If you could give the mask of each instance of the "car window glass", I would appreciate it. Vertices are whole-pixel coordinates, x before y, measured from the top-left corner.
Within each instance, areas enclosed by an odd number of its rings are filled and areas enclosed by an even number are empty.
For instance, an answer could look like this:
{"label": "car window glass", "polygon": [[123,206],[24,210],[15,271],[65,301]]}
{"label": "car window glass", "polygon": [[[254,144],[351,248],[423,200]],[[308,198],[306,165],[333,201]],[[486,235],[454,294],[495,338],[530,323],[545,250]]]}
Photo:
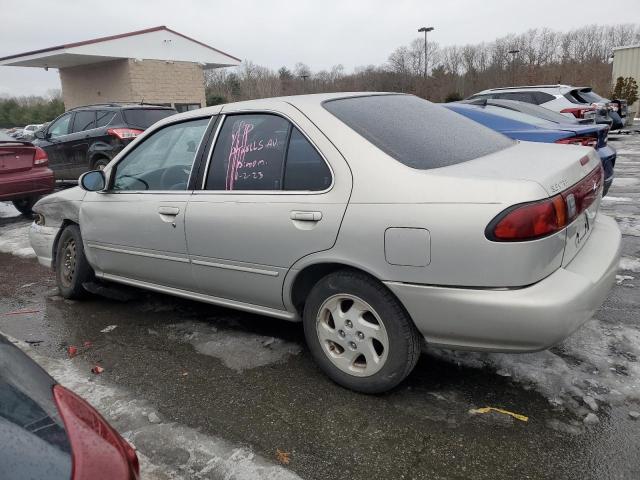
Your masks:
{"label": "car window glass", "polygon": [[488,112],[520,122],[526,123],[544,128],[554,129],[557,128],[555,123],[552,122],[543,118],[536,117],[532,115],[525,113],[501,107],[490,105],[483,108]]}
{"label": "car window glass", "polygon": [[299,130],[294,127],[291,133],[286,159],[286,163],[284,181],[284,190],[315,191],[319,191],[327,189],[331,184],[331,173],[324,160],[315,148]]}
{"label": "car window glass", "polygon": [[96,119],[95,111],[77,111],[74,120],[73,125],[72,132],[79,132],[95,128],[95,117]]}
{"label": "car window glass", "polygon": [[548,93],[542,92],[534,92],[534,96],[535,102],[538,105],[554,100],[555,100],[555,96]]}
{"label": "car window glass", "polygon": [[69,125],[71,118],[71,114],[67,114],[55,121],[50,127],[48,131],[51,137],[56,137],[67,134],[69,130]]}
{"label": "car window glass", "polygon": [[97,116],[96,125],[98,128],[106,126],[109,124],[115,115],[115,111],[97,111]]}
{"label": "car window glass", "polygon": [[122,110],[124,120],[128,126],[136,128],[146,129],[158,121],[176,113],[175,109],[162,108],[164,109],[156,108],[131,108]]}
{"label": "car window glass", "polygon": [[210,165],[205,189],[214,190],[280,190],[282,186],[282,172],[290,123],[281,117],[268,114],[257,114],[253,115],[235,115],[227,117],[219,133]]}
{"label": "car window glass", "polygon": [[513,100],[522,101],[528,103],[535,103],[533,92],[506,92],[498,94],[493,98]]}
{"label": "car window glass", "polygon": [[511,147],[515,143],[503,135],[443,107],[411,95],[396,94],[350,97],[323,102],[323,107],[360,135],[392,158],[410,167],[423,170],[454,165]]}
{"label": "car window glass", "polygon": [[114,177],[112,189],[117,191],[162,190],[186,190],[190,173],[194,162],[198,147],[209,122],[209,117],[170,125],[155,132],[145,139],[117,165]]}

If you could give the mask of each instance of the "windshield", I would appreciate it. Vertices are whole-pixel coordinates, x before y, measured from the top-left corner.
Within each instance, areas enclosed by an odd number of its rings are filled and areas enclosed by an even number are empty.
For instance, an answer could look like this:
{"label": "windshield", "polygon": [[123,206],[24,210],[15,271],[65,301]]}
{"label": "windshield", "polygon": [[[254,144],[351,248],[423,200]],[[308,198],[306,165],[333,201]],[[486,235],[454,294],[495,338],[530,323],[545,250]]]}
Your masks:
{"label": "windshield", "polygon": [[395,94],[343,98],[324,102],[323,107],[378,148],[398,161],[410,167],[424,170],[457,164],[499,151],[513,145],[513,141],[498,133],[451,111],[415,96]]}
{"label": "windshield", "polygon": [[146,129],[158,121],[172,115],[176,114],[175,110],[166,108],[162,109],[142,108],[137,109],[127,109],[123,110],[124,120],[129,126],[136,127],[143,129]]}

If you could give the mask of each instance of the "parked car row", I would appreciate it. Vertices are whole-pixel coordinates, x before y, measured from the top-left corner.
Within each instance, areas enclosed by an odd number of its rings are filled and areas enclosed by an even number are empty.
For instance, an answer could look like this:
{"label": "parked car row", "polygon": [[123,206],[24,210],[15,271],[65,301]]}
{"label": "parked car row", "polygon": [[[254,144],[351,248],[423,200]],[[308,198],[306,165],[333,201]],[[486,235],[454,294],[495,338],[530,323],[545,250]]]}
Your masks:
{"label": "parked car row", "polygon": [[482,91],[470,96],[467,100],[490,99],[496,99],[515,100],[541,106],[554,111],[583,120],[594,121],[608,126],[612,130],[622,129],[625,123],[627,112],[627,104],[625,100],[617,99],[612,101],[598,95],[589,87],[577,87],[566,85],[540,85],[536,86],[529,86],[494,88]]}

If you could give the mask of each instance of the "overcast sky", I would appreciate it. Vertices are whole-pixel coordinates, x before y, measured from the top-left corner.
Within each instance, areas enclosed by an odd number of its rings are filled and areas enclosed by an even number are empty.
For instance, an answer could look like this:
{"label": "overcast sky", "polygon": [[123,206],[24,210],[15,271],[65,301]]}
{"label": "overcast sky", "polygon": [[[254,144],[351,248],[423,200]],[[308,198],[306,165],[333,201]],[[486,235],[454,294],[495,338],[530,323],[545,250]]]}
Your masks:
{"label": "overcast sky", "polygon": [[[270,0],[219,1],[215,0],[18,0],[0,0],[0,57],[46,47],[163,25],[243,59],[276,69],[283,65],[291,67],[298,61],[306,63],[315,71],[340,63],[349,71],[358,65],[382,64],[396,47],[407,44],[418,36],[417,28],[423,25],[436,27],[429,38],[442,46],[490,41],[497,37],[530,29],[546,27],[557,30],[567,30],[589,24],[640,23],[640,0],[616,0],[610,3],[599,0],[537,0],[533,2],[520,2],[516,0],[441,0],[437,1],[419,0]],[[49,90],[60,86],[57,70],[11,67],[0,67],[0,95],[44,94]]]}

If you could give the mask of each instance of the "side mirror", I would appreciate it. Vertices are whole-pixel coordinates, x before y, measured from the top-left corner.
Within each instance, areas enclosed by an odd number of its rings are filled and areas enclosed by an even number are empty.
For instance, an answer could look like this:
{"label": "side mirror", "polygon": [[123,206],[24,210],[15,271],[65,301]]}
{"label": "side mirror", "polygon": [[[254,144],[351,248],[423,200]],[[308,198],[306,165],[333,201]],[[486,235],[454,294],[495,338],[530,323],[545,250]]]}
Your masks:
{"label": "side mirror", "polygon": [[106,178],[102,170],[94,170],[93,171],[89,171],[81,175],[79,179],[79,185],[83,190],[91,192],[100,191],[105,189],[106,183]]}

